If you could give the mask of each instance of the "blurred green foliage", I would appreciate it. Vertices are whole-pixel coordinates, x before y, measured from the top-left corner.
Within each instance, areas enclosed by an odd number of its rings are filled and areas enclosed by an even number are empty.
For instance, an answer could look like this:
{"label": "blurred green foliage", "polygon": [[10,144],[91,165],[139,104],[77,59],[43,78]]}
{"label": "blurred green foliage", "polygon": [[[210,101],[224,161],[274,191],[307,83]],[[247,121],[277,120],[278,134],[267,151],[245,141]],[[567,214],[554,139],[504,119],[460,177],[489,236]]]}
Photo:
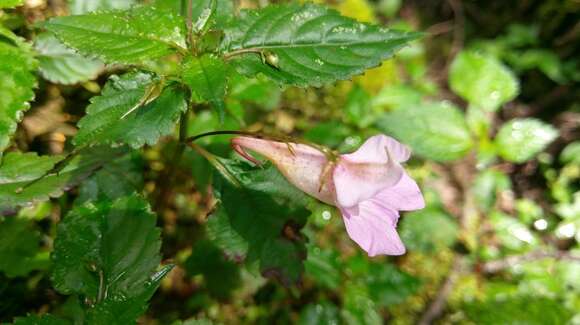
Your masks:
{"label": "blurred green foliage", "polygon": [[[373,46],[369,60],[360,64],[369,70],[335,71],[313,60],[312,52],[278,51],[278,67],[271,57],[241,56],[231,65],[209,54],[189,58],[181,68],[173,58],[151,61],[180,46],[181,1],[153,1],[160,11],[140,10],[135,27],[116,30],[117,14],[104,14],[99,21],[118,37],[123,49],[107,50],[90,29],[84,37],[74,34],[75,28],[84,28],[88,20],[67,21],[66,14],[84,14],[97,10],[126,9],[140,2],[126,0],[25,2],[0,0],[0,43],[0,149],[8,148],[0,160],[0,263],[0,322],[19,324],[125,324],[137,322],[145,324],[415,324],[427,317],[429,322],[471,324],[575,324],[580,322],[580,224],[579,59],[578,6],[574,1],[489,2],[364,0],[319,1],[339,11],[345,24],[353,19],[426,34],[375,68],[386,55]],[[425,210],[404,214],[397,228],[409,252],[405,256],[368,258],[347,237],[338,210],[313,200],[291,186],[271,164],[256,168],[232,158],[227,136],[205,137],[196,143],[216,159],[208,161],[193,148],[180,148],[173,126],[186,109],[184,98],[190,90],[195,95],[194,108],[184,126],[187,137],[214,130],[256,130],[308,140],[344,152],[352,151],[371,135],[385,132],[411,147],[414,154],[406,168],[420,184],[427,201]],[[196,1],[196,17],[202,17],[203,8],[212,8],[210,16],[196,21],[202,39],[194,46],[201,51],[216,44],[231,12],[287,1]],[[66,156],[74,144],[129,144],[140,151],[121,146],[113,152],[87,147],[91,155]],[[66,45],[102,51],[100,59],[108,62],[143,61],[139,68],[107,64],[69,49]],[[48,31],[75,36],[65,45],[41,28],[39,22],[54,16],[64,16],[44,25]],[[290,62],[293,54],[314,70],[302,75]],[[175,78],[156,78],[155,74],[182,74],[187,92]],[[63,124],[81,127],[76,135],[63,132]],[[232,39],[228,47],[246,49],[241,39]],[[275,82],[303,85],[315,84],[319,88],[300,88]],[[158,36],[144,37],[143,29]],[[320,15],[336,15],[324,9]],[[181,161],[174,158],[183,149]]]}

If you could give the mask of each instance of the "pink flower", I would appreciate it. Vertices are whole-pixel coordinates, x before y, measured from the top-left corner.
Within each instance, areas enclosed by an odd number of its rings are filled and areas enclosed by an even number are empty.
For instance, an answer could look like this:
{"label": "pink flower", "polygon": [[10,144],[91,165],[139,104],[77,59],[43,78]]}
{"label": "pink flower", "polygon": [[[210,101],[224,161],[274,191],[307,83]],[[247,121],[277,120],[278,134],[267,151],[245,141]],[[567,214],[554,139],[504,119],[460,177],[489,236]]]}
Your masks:
{"label": "pink flower", "polygon": [[349,236],[354,241],[371,256],[382,255],[400,255],[405,253],[405,248],[396,231],[399,212],[422,209],[425,204],[420,190],[415,181],[407,175],[401,164],[410,158],[410,150],[394,139],[384,135],[377,135],[370,138],[355,152],[338,156],[336,160],[330,159],[321,151],[305,144],[289,143],[243,136],[232,139],[232,146],[242,156],[255,163],[260,163],[244,150],[249,149],[262,155],[272,162],[291,183],[308,194],[328,204],[337,206],[340,210]]}

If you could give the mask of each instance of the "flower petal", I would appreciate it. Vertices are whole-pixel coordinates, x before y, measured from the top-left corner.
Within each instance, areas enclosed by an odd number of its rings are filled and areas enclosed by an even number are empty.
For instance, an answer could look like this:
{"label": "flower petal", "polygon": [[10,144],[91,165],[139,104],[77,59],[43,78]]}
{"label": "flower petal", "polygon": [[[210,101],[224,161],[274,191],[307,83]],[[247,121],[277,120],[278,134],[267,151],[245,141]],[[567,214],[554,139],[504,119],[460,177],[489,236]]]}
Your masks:
{"label": "flower petal", "polygon": [[403,175],[399,181],[395,186],[387,188],[378,193],[375,198],[393,209],[397,211],[409,211],[423,209],[425,206],[425,202],[420,189],[415,181],[404,172]]}
{"label": "flower petal", "polygon": [[386,163],[379,164],[375,163],[354,163],[345,158],[341,157],[334,170],[333,174],[333,178],[336,194],[336,202],[338,206],[343,208],[353,207],[360,203],[373,197],[382,190],[393,186],[398,183],[404,172],[403,168],[396,162],[392,158]]}
{"label": "flower petal", "polygon": [[407,161],[411,154],[410,149],[393,138],[380,134],[382,135],[376,135],[367,139],[363,145],[356,151],[350,154],[342,155],[350,161],[360,163],[386,163],[389,159],[386,148],[393,159],[399,163]]}
{"label": "flower petal", "polygon": [[358,208],[358,214],[354,214],[356,209],[341,209],[346,229],[351,239],[355,242],[372,257],[378,255],[401,255],[405,253],[405,248],[399,236],[396,231],[396,225],[399,215],[397,212],[381,204],[377,200],[371,199],[361,203]]}

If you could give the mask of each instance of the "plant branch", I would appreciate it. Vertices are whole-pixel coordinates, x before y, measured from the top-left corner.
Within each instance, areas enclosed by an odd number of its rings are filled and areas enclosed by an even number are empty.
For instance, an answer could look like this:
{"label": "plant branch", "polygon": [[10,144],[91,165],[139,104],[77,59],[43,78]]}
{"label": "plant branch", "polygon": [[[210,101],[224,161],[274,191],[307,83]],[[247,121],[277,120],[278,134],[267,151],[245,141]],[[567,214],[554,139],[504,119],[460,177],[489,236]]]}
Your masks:
{"label": "plant branch", "polygon": [[463,264],[463,257],[455,253],[453,262],[449,272],[438,291],[435,297],[429,305],[429,306],[423,314],[418,323],[420,325],[428,325],[433,323],[437,319],[438,319],[443,312],[446,306],[448,297],[451,293],[456,282],[464,269]]}
{"label": "plant branch", "polygon": [[233,52],[224,53],[223,58],[223,59],[227,61],[236,56],[237,56],[248,53],[252,53],[261,54],[263,50],[259,48],[245,48],[247,49],[242,49],[231,51]]}
{"label": "plant branch", "polygon": [[483,272],[488,273],[495,273],[503,270],[507,268],[512,267],[521,263],[551,258],[553,259],[560,260],[571,261],[580,263],[580,255],[564,251],[551,251],[553,252],[539,250],[538,251],[534,251],[521,255],[517,255],[508,257],[504,259],[492,261],[482,264],[480,268]]}

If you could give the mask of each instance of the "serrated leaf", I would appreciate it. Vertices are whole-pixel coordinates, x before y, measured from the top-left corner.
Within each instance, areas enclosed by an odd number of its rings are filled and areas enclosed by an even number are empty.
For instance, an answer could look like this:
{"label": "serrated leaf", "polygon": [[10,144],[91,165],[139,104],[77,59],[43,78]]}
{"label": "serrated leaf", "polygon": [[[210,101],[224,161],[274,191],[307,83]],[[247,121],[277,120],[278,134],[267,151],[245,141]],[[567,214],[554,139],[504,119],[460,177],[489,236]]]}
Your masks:
{"label": "serrated leaf", "polygon": [[135,0],[68,0],[69,5],[68,7],[71,15],[78,15],[96,11],[99,10],[124,9],[127,9],[138,2]]}
{"label": "serrated leaf", "polygon": [[135,192],[139,193],[142,189],[144,184],[143,175],[143,164],[142,159],[139,154],[135,152],[110,161],[99,170],[83,182],[79,189],[79,195],[75,202],[79,202],[96,201],[100,199],[108,199],[112,200],[118,197],[127,196]]}
{"label": "serrated leaf", "polygon": [[38,58],[39,64],[39,69],[44,78],[55,83],[68,84],[72,84],[89,80],[96,78],[100,72],[104,67],[103,63],[97,60],[84,58],[73,51],[67,48],[53,35],[49,33],[40,33],[35,40],[35,47],[39,54]]}
{"label": "serrated leaf", "polygon": [[[173,131],[181,113],[186,110],[185,92],[176,85],[168,85],[161,92],[162,83],[150,74],[138,72],[111,77],[100,96],[92,98],[91,103],[87,108],[87,115],[79,121],[78,125],[80,129],[73,141],[77,146],[84,146],[98,144],[106,144],[110,145],[127,144],[134,148],[138,148],[146,144],[154,145],[161,136],[168,135]],[[155,95],[159,95],[156,99],[151,100]]]}
{"label": "serrated leaf", "polygon": [[22,5],[23,4],[23,0],[0,0],[0,9],[5,8],[11,8]]}
{"label": "serrated leaf", "polygon": [[[2,42],[0,42],[0,158],[3,151],[8,147],[11,137],[16,130],[17,125],[20,121],[24,112],[30,107],[28,102],[34,98],[34,93],[33,89],[36,85],[36,78],[31,72],[35,67],[35,63],[30,53],[18,47]],[[13,40],[17,41],[15,35]]]}
{"label": "serrated leaf", "polygon": [[256,10],[243,10],[240,14],[226,29],[222,49],[230,56],[237,51],[239,53],[260,51],[266,55],[267,64],[260,62],[260,58],[256,53],[245,54],[240,58],[234,58],[234,65],[242,72],[248,74],[262,73],[279,82],[303,86],[317,86],[338,80],[344,80],[361,73],[366,69],[377,66],[409,42],[419,37],[418,33],[408,33],[359,22],[347,17],[341,16],[338,12],[318,5],[308,4],[304,5],[276,5]]}
{"label": "serrated leaf", "polygon": [[[207,225],[208,236],[229,256],[237,260],[245,260],[249,263],[258,262],[263,276],[276,278],[286,285],[294,283],[300,279],[303,268],[302,263],[305,257],[305,247],[299,231],[304,224],[309,213],[306,209],[290,201],[286,187],[293,188],[289,184],[279,181],[264,180],[263,175],[254,175],[251,168],[242,165],[229,162],[228,171],[237,177],[242,187],[238,188],[221,179],[215,184],[218,197],[221,203],[217,210],[209,217]],[[253,184],[252,179],[256,179],[255,187],[245,187],[246,184]]]}
{"label": "serrated leaf", "polygon": [[509,69],[496,59],[492,57],[468,51],[465,51],[458,54],[450,67],[449,76],[449,83],[452,90],[471,104],[489,111],[495,111],[503,104],[515,98],[519,92],[519,84],[517,79]]}
{"label": "serrated leaf", "polygon": [[225,107],[224,98],[226,91],[226,66],[222,59],[212,55],[207,54],[200,57],[189,57],[185,62],[183,66],[182,77],[185,83],[190,87],[191,91],[197,95],[201,101],[208,102],[218,110],[220,116],[223,116]]}
{"label": "serrated leaf", "polygon": [[528,118],[524,119],[515,119],[508,122],[501,127],[495,139],[495,143],[500,156],[506,160],[518,163],[522,163],[533,158],[550,144],[558,135],[558,131],[552,126],[534,118]]}
{"label": "serrated leaf", "polygon": [[377,127],[384,132],[393,136],[403,143],[410,146],[417,155],[438,161],[447,161],[461,158],[472,148],[473,144],[463,113],[453,106],[442,103],[429,103],[424,105],[411,106],[393,111],[384,115],[377,123]]}
{"label": "serrated leaf", "polygon": [[44,27],[55,34],[64,44],[77,50],[84,55],[100,57],[107,62],[114,62],[131,64],[161,57],[181,50],[185,47],[184,24],[182,18],[168,11],[162,11],[150,6],[143,6],[124,11],[112,11],[54,18],[44,23]]}
{"label": "serrated leaf", "polygon": [[102,148],[92,148],[83,151],[71,159],[62,170],[49,174],[42,178],[41,177],[52,170],[55,165],[64,159],[60,156],[38,156],[34,153],[23,153],[13,152],[8,154],[3,158],[0,167],[0,211],[9,209],[59,196],[66,190],[77,184],[95,170],[116,157],[125,150],[121,148],[114,150]]}
{"label": "serrated leaf", "polygon": [[81,294],[92,303],[87,312],[88,324],[123,324],[132,323],[144,312],[147,302],[163,277],[172,267],[167,266],[157,273],[156,270],[160,262],[160,230],[156,226],[156,218],[146,201],[137,195],[123,197],[113,202],[106,200],[75,207],[58,226],[53,255],[54,267],[52,274],[52,280],[56,289],[63,294]]}
{"label": "serrated leaf", "polygon": [[0,238],[3,238],[0,242],[0,272],[5,273],[7,277],[25,276],[33,270],[46,266],[43,262],[34,258],[39,252],[39,246],[40,236],[38,232],[32,227],[32,223],[28,220],[11,217],[0,221]]}

